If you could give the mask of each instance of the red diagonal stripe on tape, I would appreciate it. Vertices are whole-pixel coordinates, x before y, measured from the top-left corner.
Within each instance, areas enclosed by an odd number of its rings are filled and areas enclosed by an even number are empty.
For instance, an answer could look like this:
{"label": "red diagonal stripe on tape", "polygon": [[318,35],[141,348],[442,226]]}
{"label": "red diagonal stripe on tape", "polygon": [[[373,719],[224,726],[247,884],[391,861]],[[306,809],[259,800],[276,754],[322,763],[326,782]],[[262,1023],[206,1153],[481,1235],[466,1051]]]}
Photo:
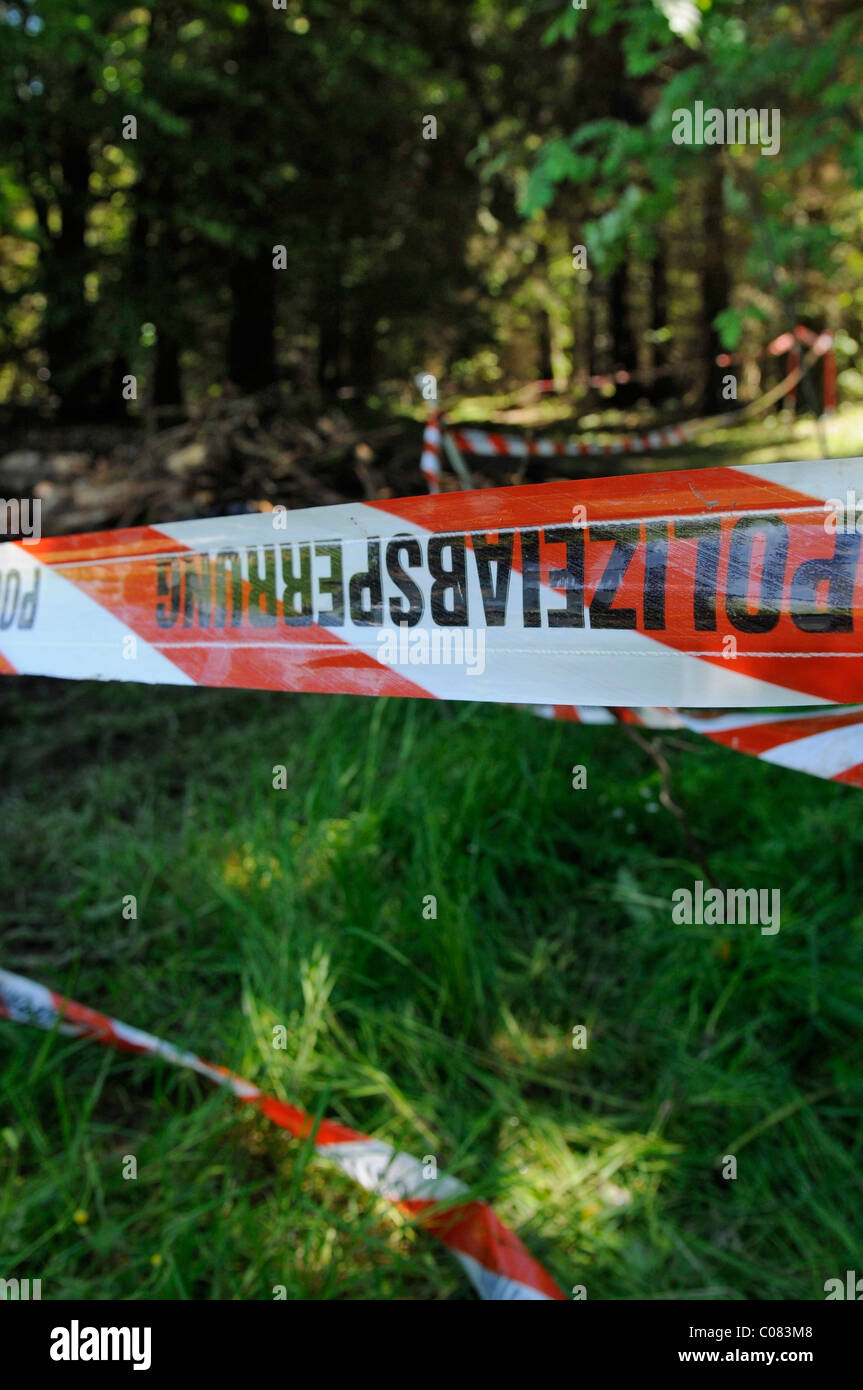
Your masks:
{"label": "red diagonal stripe on tape", "polygon": [[664,516],[691,517],[729,511],[742,513],[808,507],[823,518],[823,503],[780,484],[730,468],[710,467],[689,470],[634,474],[533,485],[521,485],[445,494],[436,499],[423,495],[401,499],[375,499],[364,505],[401,517],[430,531],[536,527],[570,524],[574,504],[585,506],[589,523],[659,518]]}
{"label": "red diagonal stripe on tape", "polygon": [[497,454],[502,455],[509,455],[511,451],[507,439],[502,435],[492,432],[488,432],[488,439]]}
{"label": "red diagonal stripe on tape", "polygon": [[837,782],[854,786],[859,788],[863,788],[863,763],[860,763],[836,775],[831,779]]}
{"label": "red diagonal stripe on tape", "polygon": [[96,561],[120,558],[136,558],[185,553],[189,548],[154,527],[142,527],[40,539],[36,545],[28,545],[28,549],[43,563],[60,568],[64,562]]}
{"label": "red diagonal stripe on tape", "polygon": [[697,732],[723,746],[757,756],[788,743],[820,733],[863,724],[863,713],[858,711],[846,715],[831,713],[821,715],[782,719],[713,732],[707,727],[699,726]]}
{"label": "red diagonal stripe on tape", "polygon": [[550,1300],[561,1300],[564,1296],[556,1283],[530,1254],[517,1236],[505,1226],[486,1203],[475,1201],[447,1210],[411,1199],[401,1205],[422,1215],[422,1223],[451,1248],[471,1257],[485,1268],[499,1271],[504,1276],[541,1292]]}

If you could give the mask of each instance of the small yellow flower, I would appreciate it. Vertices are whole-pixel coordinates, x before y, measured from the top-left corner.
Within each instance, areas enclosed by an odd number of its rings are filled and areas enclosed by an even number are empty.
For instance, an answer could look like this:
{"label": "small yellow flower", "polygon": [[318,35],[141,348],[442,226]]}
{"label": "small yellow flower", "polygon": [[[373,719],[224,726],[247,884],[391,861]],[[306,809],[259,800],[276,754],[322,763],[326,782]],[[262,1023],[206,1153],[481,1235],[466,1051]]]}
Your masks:
{"label": "small yellow flower", "polygon": [[76,1224],[80,1226],[86,1225],[89,1221],[89,1216],[88,1212],[82,1209],[77,1209],[73,1215],[73,1219]]}
{"label": "small yellow flower", "polygon": [[159,1268],[162,1264],[163,1258],[160,1253],[154,1253],[150,1258],[150,1262],[155,1268]]}

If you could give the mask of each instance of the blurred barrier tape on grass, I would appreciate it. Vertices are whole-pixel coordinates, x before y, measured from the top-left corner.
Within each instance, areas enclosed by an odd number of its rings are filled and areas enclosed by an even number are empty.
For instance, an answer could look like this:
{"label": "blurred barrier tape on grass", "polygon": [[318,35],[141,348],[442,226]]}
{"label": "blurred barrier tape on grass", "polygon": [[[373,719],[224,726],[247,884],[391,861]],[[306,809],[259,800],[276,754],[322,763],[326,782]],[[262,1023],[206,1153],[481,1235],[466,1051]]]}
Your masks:
{"label": "blurred barrier tape on grass", "polygon": [[381,1141],[332,1121],[317,1122],[306,1112],[265,1094],[244,1079],[152,1035],[94,1011],[24,977],[0,969],[0,1017],[94,1040],[124,1052],[156,1056],[177,1066],[187,1068],[232,1091],[237,1098],[252,1105],[295,1137],[312,1139],[317,1153],[330,1160],[364,1188],[394,1204],[444,1243],[464,1269],[483,1300],[563,1300],[565,1295],[512,1231],[504,1226],[487,1203],[476,1199],[462,1200],[468,1189],[459,1181],[444,1175],[426,1176],[423,1163]]}

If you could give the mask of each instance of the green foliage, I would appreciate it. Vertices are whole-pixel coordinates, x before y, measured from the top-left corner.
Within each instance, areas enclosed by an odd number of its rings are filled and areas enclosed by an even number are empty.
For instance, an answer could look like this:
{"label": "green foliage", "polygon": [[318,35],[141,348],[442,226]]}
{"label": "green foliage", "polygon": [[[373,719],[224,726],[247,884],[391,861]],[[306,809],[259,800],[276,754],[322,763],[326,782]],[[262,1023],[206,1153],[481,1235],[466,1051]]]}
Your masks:
{"label": "green foliage", "polygon": [[[754,351],[794,314],[822,323],[826,306],[860,337],[863,280],[851,260],[861,247],[861,15],[847,0],[806,7],[718,0],[697,7],[613,0],[575,10],[568,0],[504,5],[503,0],[407,0],[395,8],[380,1],[299,0],[284,11],[221,0],[119,8],[112,0],[23,0],[0,13],[0,114],[5,136],[0,168],[0,381],[21,401],[77,406],[86,419],[106,404],[120,366],[141,376],[141,399],[221,389],[228,375],[244,390],[266,385],[266,374],[289,377],[303,387],[410,398],[409,384],[420,365],[461,386],[484,376],[486,363],[514,383],[542,373],[608,369],[632,354],[621,314],[606,305],[610,278],[624,268],[631,337],[638,348],[663,341],[677,364],[705,359],[707,326],[727,310],[765,312],[763,326],[749,313],[739,344]],[[671,142],[672,113],[695,102],[781,111],[781,151],[769,159],[747,146],[710,150]],[[720,165],[725,242],[713,297],[691,277],[703,267],[711,232],[705,185],[711,162]],[[566,280],[566,247],[588,245],[593,280]],[[647,307],[644,287],[660,259],[668,289]],[[272,270],[272,246],[287,247],[287,270]],[[122,139],[123,117],[138,118],[138,140]],[[158,327],[152,347],[140,346],[143,323]],[[435,117],[438,138],[423,140],[423,121]]]}
{"label": "green foliage", "polygon": [[748,305],[741,309],[730,307],[716,316],[714,323],[719,332],[723,347],[732,352],[739,347],[745,324],[748,318],[763,322],[766,316],[763,311],[752,305]]}
{"label": "green foliage", "polygon": [[[612,204],[601,224],[612,229],[595,240],[601,268],[605,267],[608,248],[631,231],[634,181],[662,197],[638,205],[639,231],[644,235],[648,218],[659,229],[671,188],[676,198],[686,197],[704,169],[703,149],[674,145],[670,138],[672,112],[701,100],[706,106],[780,109],[782,146],[777,156],[762,158],[745,149],[728,150],[723,159],[729,175],[727,207],[748,220],[751,246],[746,268],[755,288],[788,299],[788,286],[781,285],[780,269],[793,266],[798,276],[821,276],[838,271],[839,239],[815,206],[806,185],[817,184],[825,162],[839,161],[857,190],[863,188],[863,166],[859,142],[862,16],[837,5],[801,14],[779,5],[743,8],[736,0],[716,0],[702,7],[699,25],[685,40],[671,31],[672,5],[630,6],[619,0],[585,10],[583,86],[590,83],[590,55],[602,36],[620,26],[620,105],[630,103],[629,120],[591,119],[543,144],[535,159],[523,205],[526,214],[552,209],[560,185],[590,183],[593,202]],[[548,32],[556,39],[573,36],[562,28],[563,14]],[[568,162],[562,150],[584,151],[581,160]]]}

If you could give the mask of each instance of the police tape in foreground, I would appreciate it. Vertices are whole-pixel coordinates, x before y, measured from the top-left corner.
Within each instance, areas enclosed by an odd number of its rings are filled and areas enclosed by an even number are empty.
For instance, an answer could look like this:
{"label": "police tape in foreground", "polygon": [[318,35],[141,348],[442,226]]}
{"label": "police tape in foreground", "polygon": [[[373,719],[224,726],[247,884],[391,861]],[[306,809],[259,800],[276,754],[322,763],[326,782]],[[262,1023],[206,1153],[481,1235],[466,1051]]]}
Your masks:
{"label": "police tape in foreground", "polygon": [[863,458],[688,470],[417,497],[190,522],[0,546],[0,669],[69,678],[524,703],[746,708],[863,702],[861,535],[854,525],[829,526],[824,504],[847,495],[863,497]]}
{"label": "police tape in foreground", "polygon": [[195,1072],[231,1091],[238,1099],[253,1105],[278,1126],[299,1138],[311,1138],[317,1153],[330,1161],[367,1190],[397,1206],[445,1244],[463,1268],[483,1300],[563,1300],[566,1296],[513,1232],[503,1225],[486,1202],[465,1198],[468,1189],[461,1182],[445,1175],[426,1177],[423,1163],[381,1141],[329,1120],[316,1121],[304,1111],[265,1094],[244,1079],[152,1035],[91,1010],[27,978],[0,969],[0,1017],[87,1038],[127,1053],[154,1056]]}
{"label": "police tape in foreground", "polygon": [[776,765],[863,789],[863,706],[842,706],[831,709],[815,709],[783,714],[756,714],[744,711],[725,714],[695,716],[679,710],[556,706],[534,706],[533,712],[542,717],[594,724],[626,723],[654,730],[686,730],[697,733],[720,745]]}

